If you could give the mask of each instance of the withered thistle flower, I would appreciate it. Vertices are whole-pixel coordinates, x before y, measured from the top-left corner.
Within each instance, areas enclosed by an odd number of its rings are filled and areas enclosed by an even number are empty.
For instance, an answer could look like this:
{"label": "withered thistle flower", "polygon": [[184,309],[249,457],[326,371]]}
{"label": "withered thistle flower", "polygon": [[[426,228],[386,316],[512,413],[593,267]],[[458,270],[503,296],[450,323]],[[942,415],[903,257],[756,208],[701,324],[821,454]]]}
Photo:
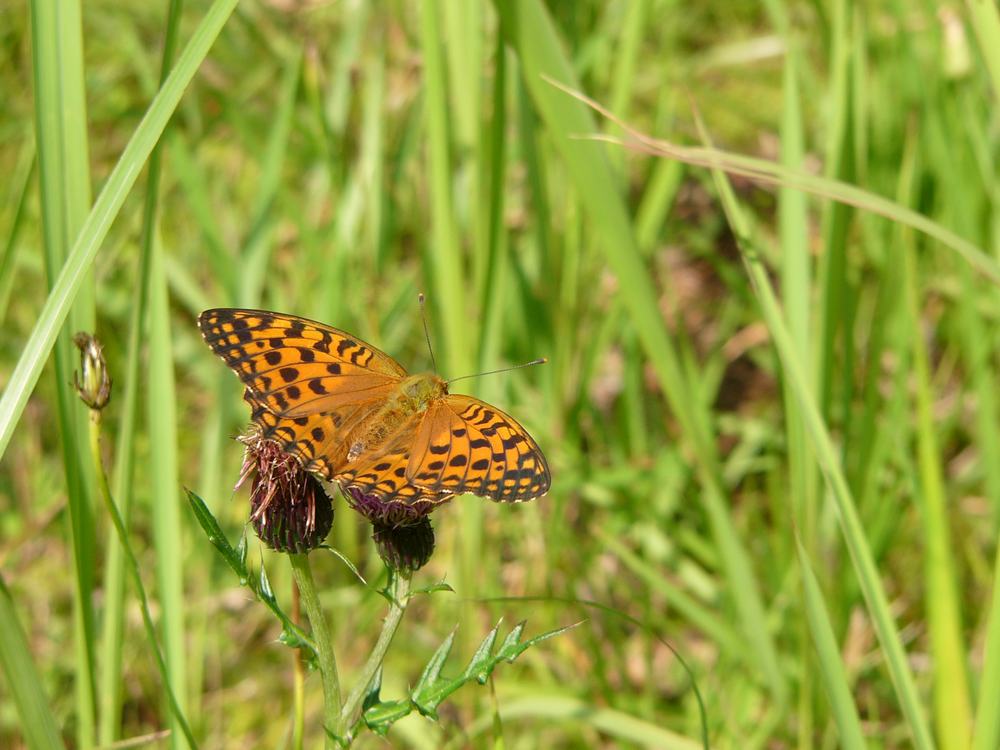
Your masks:
{"label": "withered thistle flower", "polygon": [[409,573],[415,572],[425,565],[433,553],[435,540],[433,529],[429,519],[425,515],[416,523],[404,526],[374,525],[373,539],[380,557],[393,570]]}
{"label": "withered thistle flower", "polygon": [[332,528],[333,516],[332,502],[316,479],[304,470],[297,459],[281,450],[278,446],[253,434],[239,438],[245,445],[244,462],[236,488],[241,487],[248,479],[251,483],[251,521],[258,536],[269,548],[281,552],[298,553],[307,552],[320,546]]}
{"label": "withered thistle flower", "polygon": [[97,338],[86,332],[78,332],[73,339],[75,344],[81,352],[81,365],[82,375],[74,371],[74,386],[82,401],[92,410],[102,410],[110,399],[111,391],[111,381],[103,354],[103,348]]}

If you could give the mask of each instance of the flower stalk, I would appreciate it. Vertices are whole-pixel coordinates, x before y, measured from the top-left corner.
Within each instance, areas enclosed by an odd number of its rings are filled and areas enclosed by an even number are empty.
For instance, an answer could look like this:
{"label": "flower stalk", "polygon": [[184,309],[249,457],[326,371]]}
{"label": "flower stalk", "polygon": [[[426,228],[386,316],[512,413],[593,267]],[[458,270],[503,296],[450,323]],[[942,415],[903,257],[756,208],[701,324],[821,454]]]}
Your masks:
{"label": "flower stalk", "polygon": [[387,651],[400,624],[408,604],[412,572],[408,570],[399,570],[389,567],[389,579],[387,588],[390,601],[390,609],[385,619],[381,633],[357,681],[343,706],[337,727],[337,736],[350,739],[350,732],[357,721],[359,708],[378,670],[382,665]]}
{"label": "flower stalk", "polygon": [[111,494],[101,455],[101,418],[102,410],[110,398],[111,383],[103,356],[102,349],[96,338],[84,333],[77,333],[73,340],[80,349],[83,374],[82,380],[74,373],[74,384],[82,401],[89,407],[89,445],[99,492],[114,526],[128,564],[139,598],[145,632],[154,654],[163,684],[167,694],[169,706],[189,746],[195,750],[198,746],[170,683],[165,660],[157,639],[138,562],[130,543],[123,520]]}
{"label": "flower stalk", "polygon": [[317,652],[318,663],[324,694],[324,726],[326,730],[326,748],[335,748],[331,734],[338,726],[341,707],[341,695],[338,670],[329,629],[319,601],[307,554],[303,553],[288,553],[300,597],[310,623]]}

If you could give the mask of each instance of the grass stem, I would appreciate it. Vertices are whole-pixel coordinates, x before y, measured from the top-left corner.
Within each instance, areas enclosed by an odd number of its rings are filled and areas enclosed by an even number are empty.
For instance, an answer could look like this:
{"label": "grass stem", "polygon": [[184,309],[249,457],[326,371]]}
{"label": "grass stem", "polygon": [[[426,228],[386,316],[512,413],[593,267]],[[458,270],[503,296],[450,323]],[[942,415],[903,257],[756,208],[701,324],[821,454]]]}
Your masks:
{"label": "grass stem", "polygon": [[155,628],[149,611],[148,600],[142,581],[138,562],[130,543],[125,526],[117,506],[112,498],[101,458],[100,436],[101,416],[101,409],[90,409],[89,430],[90,449],[99,491],[116,531],[123,550],[139,596],[144,628],[150,645],[153,650],[170,709],[191,748],[198,747],[186,718],[178,702],[168,676],[167,666],[156,636]]}

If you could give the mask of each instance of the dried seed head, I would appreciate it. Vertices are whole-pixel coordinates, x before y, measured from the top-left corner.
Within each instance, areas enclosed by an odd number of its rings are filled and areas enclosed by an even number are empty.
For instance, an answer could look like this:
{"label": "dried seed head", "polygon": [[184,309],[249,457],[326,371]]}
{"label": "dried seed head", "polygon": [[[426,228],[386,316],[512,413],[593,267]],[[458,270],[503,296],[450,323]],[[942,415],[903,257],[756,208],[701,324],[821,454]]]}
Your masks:
{"label": "dried seed head", "polygon": [[332,503],[317,480],[304,470],[296,458],[284,452],[275,444],[263,440],[254,433],[239,439],[245,444],[244,464],[236,488],[240,487],[249,479],[251,483],[251,521],[258,536],[269,548],[281,552],[298,553],[307,552],[321,545],[332,527],[333,517]]}
{"label": "dried seed head", "polygon": [[74,371],[74,385],[82,401],[90,408],[94,410],[102,410],[110,399],[111,391],[111,381],[103,354],[103,348],[97,338],[85,332],[78,332],[74,337],[74,342],[81,352],[81,365],[82,375]]}

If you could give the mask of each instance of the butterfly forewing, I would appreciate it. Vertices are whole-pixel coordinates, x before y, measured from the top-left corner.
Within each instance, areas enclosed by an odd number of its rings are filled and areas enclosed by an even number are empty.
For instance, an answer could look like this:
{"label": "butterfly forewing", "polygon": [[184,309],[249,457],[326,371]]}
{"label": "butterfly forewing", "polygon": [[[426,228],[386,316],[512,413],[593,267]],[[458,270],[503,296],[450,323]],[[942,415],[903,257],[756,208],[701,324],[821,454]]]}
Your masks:
{"label": "butterfly forewing", "polygon": [[430,492],[459,493],[467,492],[501,501],[514,502],[533,499],[546,493],[550,484],[549,470],[542,452],[524,428],[511,417],[495,407],[466,395],[449,395],[430,405],[417,433],[407,469],[407,477],[414,484]]}
{"label": "butterfly forewing", "polygon": [[332,482],[347,464],[348,438],[352,431],[371,417],[381,406],[381,401],[368,401],[342,405],[328,412],[318,412],[297,417],[286,417],[273,414],[260,399],[247,389],[244,394],[244,399],[251,407],[251,416],[254,426],[261,438],[273,442],[286,452],[297,457],[306,471],[315,472]]}
{"label": "butterfly forewing", "polygon": [[260,310],[212,309],[201,313],[199,324],[205,341],[237,374],[245,385],[270,412],[284,416],[301,416],[330,410],[342,405],[387,398],[406,374],[405,370],[388,355],[344,332],[307,319]]}

